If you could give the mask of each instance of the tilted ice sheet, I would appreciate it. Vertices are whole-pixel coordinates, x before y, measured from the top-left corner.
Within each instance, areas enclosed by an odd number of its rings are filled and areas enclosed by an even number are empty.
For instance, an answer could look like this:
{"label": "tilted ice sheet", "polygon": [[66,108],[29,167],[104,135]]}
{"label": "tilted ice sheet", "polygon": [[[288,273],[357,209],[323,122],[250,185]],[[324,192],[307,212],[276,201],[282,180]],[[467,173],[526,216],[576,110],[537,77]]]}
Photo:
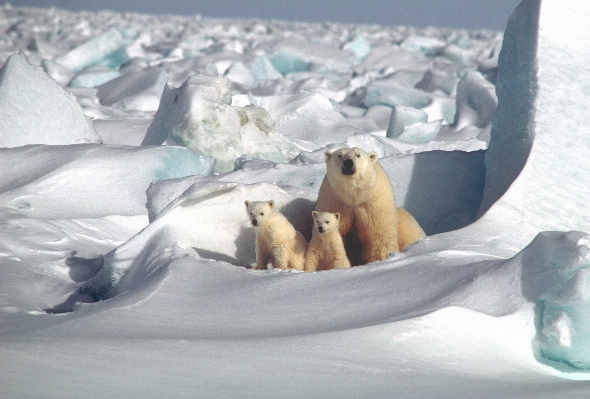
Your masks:
{"label": "tilted ice sheet", "polygon": [[93,218],[111,215],[145,215],[145,192],[152,181],[181,177],[194,174],[212,174],[214,161],[210,158],[199,156],[184,148],[168,146],[156,147],[124,147],[87,144],[75,146],[27,146],[10,149],[0,149],[0,164],[4,173],[0,177],[0,218],[28,217],[57,219]]}
{"label": "tilted ice sheet", "polygon": [[38,67],[31,65],[25,55],[20,53],[12,55],[0,69],[0,147],[16,147],[29,144],[72,144],[97,142],[101,140],[73,96],[65,91],[42,70]]}

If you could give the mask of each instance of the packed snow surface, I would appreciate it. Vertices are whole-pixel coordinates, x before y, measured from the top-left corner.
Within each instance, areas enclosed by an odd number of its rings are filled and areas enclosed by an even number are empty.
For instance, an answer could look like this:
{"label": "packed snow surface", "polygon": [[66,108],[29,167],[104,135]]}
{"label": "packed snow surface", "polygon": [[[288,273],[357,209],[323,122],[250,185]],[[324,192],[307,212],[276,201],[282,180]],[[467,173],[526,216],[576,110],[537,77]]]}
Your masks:
{"label": "packed snow surface", "polygon": [[[190,398],[581,398],[590,397],[590,146],[587,136],[590,79],[587,74],[590,6],[582,1],[524,0],[510,18],[505,32],[213,19],[110,13],[72,13],[56,9],[0,7],[0,285],[0,396],[10,398]],[[382,261],[347,269],[311,273],[254,269],[254,232],[245,212],[244,200],[274,200],[277,208],[309,239],[315,202],[325,172],[324,151],[348,146],[376,152],[393,185],[397,201],[414,215],[429,236]]]}

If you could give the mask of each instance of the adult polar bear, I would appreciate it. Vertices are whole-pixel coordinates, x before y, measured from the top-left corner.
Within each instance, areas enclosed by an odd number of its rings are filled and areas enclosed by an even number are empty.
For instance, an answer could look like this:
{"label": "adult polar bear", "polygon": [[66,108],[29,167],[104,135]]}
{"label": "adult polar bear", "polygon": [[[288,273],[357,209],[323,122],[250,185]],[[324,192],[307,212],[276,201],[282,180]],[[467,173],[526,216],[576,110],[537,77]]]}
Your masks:
{"label": "adult polar bear", "polygon": [[359,148],[343,148],[333,152],[327,151],[324,155],[327,166],[327,172],[321,185],[315,210],[321,212],[340,212],[340,233],[344,240],[347,254],[352,264],[356,265],[386,259],[390,253],[397,252],[426,235],[412,215],[404,209],[396,206],[393,188],[385,171],[378,161],[378,155],[374,152],[368,153]]}

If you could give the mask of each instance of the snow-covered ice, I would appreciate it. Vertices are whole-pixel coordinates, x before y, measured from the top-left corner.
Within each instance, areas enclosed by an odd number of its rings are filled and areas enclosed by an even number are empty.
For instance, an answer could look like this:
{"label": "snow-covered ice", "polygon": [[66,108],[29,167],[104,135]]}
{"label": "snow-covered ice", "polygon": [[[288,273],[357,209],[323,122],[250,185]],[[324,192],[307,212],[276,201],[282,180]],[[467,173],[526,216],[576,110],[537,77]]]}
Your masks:
{"label": "snow-covered ice", "polygon": [[[0,7],[0,191],[0,397],[53,398],[75,397],[334,398],[587,398],[590,394],[590,218],[590,146],[585,136],[587,121],[590,6],[581,0],[524,0],[512,15],[504,32],[299,23],[111,13],[73,13],[55,9]],[[383,261],[348,269],[309,273],[248,268],[255,262],[254,235],[243,201],[274,199],[279,210],[309,239],[315,202],[325,171],[323,151],[353,145],[377,153],[395,189],[397,203],[412,212],[429,236]]]}

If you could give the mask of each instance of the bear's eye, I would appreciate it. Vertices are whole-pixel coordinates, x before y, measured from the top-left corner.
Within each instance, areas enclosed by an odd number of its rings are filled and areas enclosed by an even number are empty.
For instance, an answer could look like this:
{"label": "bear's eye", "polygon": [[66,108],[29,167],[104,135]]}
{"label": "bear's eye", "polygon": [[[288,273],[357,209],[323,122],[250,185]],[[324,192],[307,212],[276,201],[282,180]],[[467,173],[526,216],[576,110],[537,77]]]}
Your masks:
{"label": "bear's eye", "polygon": [[260,216],[264,216],[264,213],[262,212],[261,211]]}
{"label": "bear's eye", "polygon": [[329,221],[324,222],[327,224],[329,224]]}
{"label": "bear's eye", "polygon": [[342,158],[342,155],[340,154],[338,154],[338,158]]}
{"label": "bear's eye", "polygon": [[360,158],[362,156],[360,154],[356,154],[356,157]]}

